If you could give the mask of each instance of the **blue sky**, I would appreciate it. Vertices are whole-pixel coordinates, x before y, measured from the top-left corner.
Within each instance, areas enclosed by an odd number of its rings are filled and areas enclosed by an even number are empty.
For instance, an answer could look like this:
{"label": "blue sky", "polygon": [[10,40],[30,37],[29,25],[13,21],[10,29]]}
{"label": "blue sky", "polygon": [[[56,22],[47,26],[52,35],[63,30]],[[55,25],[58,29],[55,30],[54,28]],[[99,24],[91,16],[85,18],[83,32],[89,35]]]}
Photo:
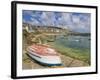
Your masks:
{"label": "blue sky", "polygon": [[27,10],[23,10],[23,22],[28,23],[34,25],[47,26],[51,26],[62,27],[70,29],[77,32],[90,32],[91,20],[90,22],[91,18],[91,14],[89,13],[77,13],[69,12],[71,13],[67,12],[66,13],[64,12],[53,12],[39,11]]}

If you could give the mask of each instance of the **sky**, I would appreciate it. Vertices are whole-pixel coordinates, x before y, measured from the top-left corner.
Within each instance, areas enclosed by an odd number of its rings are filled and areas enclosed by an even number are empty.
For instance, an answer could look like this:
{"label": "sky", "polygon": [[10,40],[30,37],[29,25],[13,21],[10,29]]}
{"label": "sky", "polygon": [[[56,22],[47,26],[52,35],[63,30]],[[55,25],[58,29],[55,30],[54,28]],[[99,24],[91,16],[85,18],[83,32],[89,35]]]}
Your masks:
{"label": "sky", "polygon": [[58,12],[50,11],[52,12],[42,11],[27,10],[23,10],[22,14],[22,18],[24,23],[28,23],[32,25],[45,26],[49,26],[62,27],[68,29],[69,29],[76,32],[83,32],[85,33],[90,32],[91,22],[91,14],[89,13],[81,13],[75,12],[77,13],[73,12]]}

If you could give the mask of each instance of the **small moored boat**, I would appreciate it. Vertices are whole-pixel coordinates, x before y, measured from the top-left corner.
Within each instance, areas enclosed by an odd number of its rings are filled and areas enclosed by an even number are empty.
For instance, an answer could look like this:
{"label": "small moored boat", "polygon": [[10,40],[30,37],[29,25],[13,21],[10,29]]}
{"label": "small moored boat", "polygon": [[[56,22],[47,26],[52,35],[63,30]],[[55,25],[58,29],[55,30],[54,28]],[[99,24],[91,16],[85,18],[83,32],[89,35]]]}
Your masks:
{"label": "small moored boat", "polygon": [[28,47],[27,52],[28,50],[28,55],[33,59],[44,65],[51,66],[60,66],[61,65],[61,61],[60,57],[57,52],[53,49],[47,46],[39,44],[33,44],[33,45]]}

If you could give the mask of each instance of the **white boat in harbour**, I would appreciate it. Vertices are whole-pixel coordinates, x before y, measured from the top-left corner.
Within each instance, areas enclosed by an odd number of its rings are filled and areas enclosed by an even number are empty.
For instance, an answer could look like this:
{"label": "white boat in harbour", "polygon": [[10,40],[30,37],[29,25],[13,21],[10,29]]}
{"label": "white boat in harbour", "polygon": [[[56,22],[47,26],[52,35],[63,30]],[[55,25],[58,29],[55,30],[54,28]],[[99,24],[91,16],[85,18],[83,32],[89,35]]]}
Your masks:
{"label": "white boat in harbour", "polygon": [[76,40],[74,41],[79,42],[81,40]]}
{"label": "white boat in harbour", "polygon": [[61,61],[60,57],[57,52],[53,49],[47,46],[39,44],[33,44],[33,45],[28,47],[27,52],[28,50],[28,55],[33,59],[44,65],[51,66],[60,66],[62,64]]}

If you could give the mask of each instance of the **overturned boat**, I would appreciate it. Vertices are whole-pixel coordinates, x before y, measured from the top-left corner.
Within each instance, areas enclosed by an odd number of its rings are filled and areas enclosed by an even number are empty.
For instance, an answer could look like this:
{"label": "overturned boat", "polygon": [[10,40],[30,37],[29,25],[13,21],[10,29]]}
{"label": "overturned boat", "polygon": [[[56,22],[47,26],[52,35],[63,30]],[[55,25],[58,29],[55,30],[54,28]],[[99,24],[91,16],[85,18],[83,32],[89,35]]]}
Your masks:
{"label": "overturned boat", "polygon": [[33,44],[33,45],[28,47],[27,52],[28,50],[28,54],[31,58],[35,60],[41,64],[49,66],[58,66],[62,65],[61,62],[60,56],[58,54],[55,50],[47,46],[39,44]]}

